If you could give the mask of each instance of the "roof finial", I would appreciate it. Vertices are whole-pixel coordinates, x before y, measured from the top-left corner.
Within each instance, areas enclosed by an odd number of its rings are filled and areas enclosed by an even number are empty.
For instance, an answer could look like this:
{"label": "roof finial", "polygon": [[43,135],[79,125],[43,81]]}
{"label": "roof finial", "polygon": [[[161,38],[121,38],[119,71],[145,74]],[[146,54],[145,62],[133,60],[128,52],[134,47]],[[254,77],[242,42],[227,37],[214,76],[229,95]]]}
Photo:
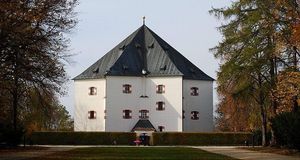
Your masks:
{"label": "roof finial", "polygon": [[143,25],[145,25],[145,21],[146,17],[144,15],[143,17]]}

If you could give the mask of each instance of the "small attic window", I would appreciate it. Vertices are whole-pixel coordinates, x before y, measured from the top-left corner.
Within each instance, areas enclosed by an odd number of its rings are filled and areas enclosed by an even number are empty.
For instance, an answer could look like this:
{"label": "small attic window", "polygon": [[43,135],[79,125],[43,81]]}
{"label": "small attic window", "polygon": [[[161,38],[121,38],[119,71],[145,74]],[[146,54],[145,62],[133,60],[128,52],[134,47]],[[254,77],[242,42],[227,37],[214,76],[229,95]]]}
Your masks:
{"label": "small attic window", "polygon": [[164,66],[160,68],[160,71],[165,71],[167,67],[165,64]]}
{"label": "small attic window", "polygon": [[150,48],[154,48],[154,43],[152,43],[147,47]]}
{"label": "small attic window", "polygon": [[125,50],[126,46],[125,44],[118,49],[122,50]]}
{"label": "small attic window", "polygon": [[126,69],[127,71],[129,67],[127,65],[123,65],[122,68],[125,72]]}
{"label": "small attic window", "polygon": [[99,68],[95,68],[93,71],[93,73],[99,73]]}
{"label": "small attic window", "polygon": [[140,47],[141,49],[141,45],[137,43],[136,42],[135,47],[139,49]]}

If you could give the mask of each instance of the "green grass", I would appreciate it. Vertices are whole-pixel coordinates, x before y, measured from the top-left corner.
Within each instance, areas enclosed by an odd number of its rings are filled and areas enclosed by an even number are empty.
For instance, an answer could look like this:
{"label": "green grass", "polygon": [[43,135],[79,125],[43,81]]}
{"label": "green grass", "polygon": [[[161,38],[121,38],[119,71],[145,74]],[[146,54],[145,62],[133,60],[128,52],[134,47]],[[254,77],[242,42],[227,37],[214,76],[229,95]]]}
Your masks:
{"label": "green grass", "polygon": [[228,157],[208,152],[198,149],[193,148],[175,147],[93,147],[91,148],[79,148],[64,152],[58,152],[60,153],[44,156],[45,157],[34,158],[34,160],[38,159],[49,160],[90,160],[117,160],[124,159],[128,160],[131,159],[138,160],[136,159],[142,160],[140,159],[149,160],[176,160],[174,159],[183,160],[233,160],[233,158]]}

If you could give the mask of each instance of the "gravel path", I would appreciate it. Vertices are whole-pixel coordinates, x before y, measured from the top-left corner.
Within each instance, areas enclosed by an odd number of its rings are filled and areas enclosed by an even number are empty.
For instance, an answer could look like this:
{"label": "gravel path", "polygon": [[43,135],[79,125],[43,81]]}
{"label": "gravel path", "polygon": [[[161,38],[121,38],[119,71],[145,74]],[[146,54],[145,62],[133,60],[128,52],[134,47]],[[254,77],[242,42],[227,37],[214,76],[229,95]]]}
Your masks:
{"label": "gravel path", "polygon": [[252,151],[244,149],[242,149],[234,147],[221,147],[215,146],[217,147],[195,147],[193,148],[197,148],[210,152],[224,155],[239,159],[244,160],[300,160],[300,158],[298,157],[281,155],[277,154],[268,153],[264,153],[256,151]]}

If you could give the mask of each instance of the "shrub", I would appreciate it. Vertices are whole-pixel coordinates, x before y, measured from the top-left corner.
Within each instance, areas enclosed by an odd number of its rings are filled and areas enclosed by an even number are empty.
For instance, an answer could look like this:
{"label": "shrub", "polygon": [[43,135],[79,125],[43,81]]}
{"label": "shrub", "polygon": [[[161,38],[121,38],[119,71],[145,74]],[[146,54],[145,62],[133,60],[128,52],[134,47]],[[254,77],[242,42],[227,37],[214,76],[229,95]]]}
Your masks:
{"label": "shrub", "polygon": [[234,133],[230,132],[218,133],[188,133],[182,132],[184,133],[176,132],[156,132],[158,133],[153,133],[153,141],[154,145],[245,145],[245,141],[252,143],[252,134],[250,133]]}
{"label": "shrub", "polygon": [[272,120],[271,118],[271,126],[274,132],[275,139],[277,144],[282,146],[286,146],[290,148],[294,148],[300,150],[300,113],[299,111],[297,112],[287,112],[281,113],[273,118]]}
{"label": "shrub", "polygon": [[136,137],[136,133],[115,132],[33,132],[30,140],[32,144],[45,145],[112,145],[110,144],[126,145],[130,144],[134,141]]}
{"label": "shrub", "polygon": [[0,124],[0,144],[6,145],[9,146],[16,146],[20,144],[21,144],[23,138],[25,133],[23,128],[21,127],[17,128],[17,130],[14,130],[11,126],[7,125]]}

